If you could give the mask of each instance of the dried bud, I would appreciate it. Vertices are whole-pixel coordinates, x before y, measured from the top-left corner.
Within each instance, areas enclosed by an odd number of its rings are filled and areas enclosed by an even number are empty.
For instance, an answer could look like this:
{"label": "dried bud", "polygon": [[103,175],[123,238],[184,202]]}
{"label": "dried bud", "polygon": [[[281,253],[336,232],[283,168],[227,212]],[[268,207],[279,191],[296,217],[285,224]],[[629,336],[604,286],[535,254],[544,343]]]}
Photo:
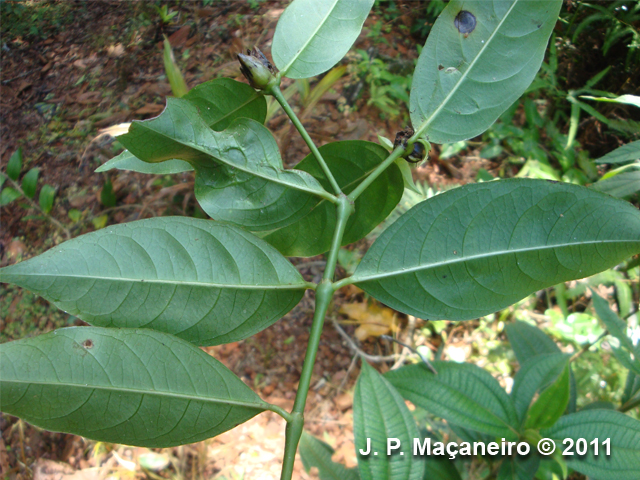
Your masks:
{"label": "dried bud", "polygon": [[394,149],[400,146],[405,149],[405,153],[402,158],[411,163],[419,163],[427,159],[428,149],[421,139],[417,141],[412,145],[411,151],[407,152],[409,146],[408,141],[414,134],[414,130],[410,127],[406,127],[405,129],[397,133],[394,143]]}
{"label": "dried bud", "polygon": [[277,72],[275,68],[258,48],[254,46],[254,50],[247,50],[247,55],[241,54],[237,56],[240,63],[241,71],[252,87],[256,89],[263,90],[269,86],[275,80]]}

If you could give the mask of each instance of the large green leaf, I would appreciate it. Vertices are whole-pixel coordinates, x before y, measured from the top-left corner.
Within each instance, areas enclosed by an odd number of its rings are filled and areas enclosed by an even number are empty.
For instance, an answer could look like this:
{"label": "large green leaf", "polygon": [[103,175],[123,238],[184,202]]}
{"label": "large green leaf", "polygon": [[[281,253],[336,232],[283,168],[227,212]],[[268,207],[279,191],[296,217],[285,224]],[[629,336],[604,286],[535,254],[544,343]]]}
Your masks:
{"label": "large green leaf", "polygon": [[200,441],[228,430],[262,412],[269,406],[222,364],[198,348],[171,335],[147,330],[70,327],[39,336],[0,345],[0,410],[21,417],[35,425],[48,430],[71,433],[102,441],[150,447],[165,447]]}
{"label": "large green leaf", "polygon": [[343,465],[332,461],[332,457],[334,450],[327,444],[307,433],[303,430],[299,445],[299,452],[304,468],[308,473],[312,467],[317,467],[320,480],[356,480],[360,479],[357,469],[348,469]]}
{"label": "large green leaf", "polygon": [[504,308],[540,289],[570,280],[589,276],[613,266],[630,256],[640,252],[640,212],[628,203],[580,186],[532,179],[510,179],[460,187],[436,196],[419,204],[403,215],[377,239],[363,258],[350,281],[380,301],[397,310],[426,319],[466,320],[476,318]]}
{"label": "large green leaf", "polygon": [[518,426],[517,416],[511,399],[490,374],[476,365],[438,361],[432,363],[439,374],[435,375],[422,364],[410,365],[388,373],[384,376],[400,393],[403,397],[429,412],[445,419],[450,423],[469,429],[509,439],[515,439]]}
{"label": "large green leaf", "polygon": [[519,363],[523,366],[527,360],[538,355],[547,354],[561,353],[561,351],[554,341],[550,338],[540,329],[521,321],[517,321],[506,325],[505,330],[509,341],[513,349]]}
{"label": "large green leaf", "polygon": [[511,394],[519,420],[523,422],[533,399],[535,395],[553,383],[562,372],[564,368],[568,363],[569,357],[562,353],[547,353],[531,357],[522,363],[521,367],[514,378],[514,382]]}
{"label": "large green leaf", "polygon": [[[386,218],[402,198],[404,188],[401,174],[397,165],[391,164],[355,201],[355,213],[349,218],[341,245],[353,243],[361,239]],[[329,250],[337,219],[335,206],[324,199],[310,213],[295,223],[271,233],[264,238],[286,256],[314,256]],[[342,190],[348,194],[372,171],[388,156],[388,152],[381,146],[371,142],[359,141],[342,141],[327,144],[318,148]],[[297,165],[296,169],[310,173],[328,190],[330,185],[314,156],[310,154]]]}
{"label": "large green leaf", "polygon": [[265,98],[248,85],[228,78],[218,78],[198,85],[182,98],[197,106],[201,117],[214,131],[223,131],[237,118],[250,118],[262,123],[266,120],[267,106]]}
{"label": "large green leaf", "polygon": [[606,455],[605,447],[600,443],[598,449],[598,456],[594,455],[593,445],[588,445],[588,453],[584,456],[577,456],[575,443],[572,456],[564,455],[563,457],[569,467],[596,480],[637,480],[640,476],[640,421],[634,419],[619,412],[608,410],[587,410],[562,417],[554,426],[540,432],[543,437],[552,438],[555,442],[559,450],[563,451],[569,444],[563,444],[563,440],[569,438],[575,441],[581,438],[585,439],[588,443],[598,438],[598,443],[610,438],[610,456]]}
{"label": "large green leaf", "polygon": [[228,129],[221,132],[212,131],[199,115],[196,107],[186,100],[168,98],[165,111],[158,117],[147,121],[133,122],[128,133],[119,137],[119,141],[125,145],[133,155],[146,162],[156,163],[171,159],[178,159],[190,162],[196,171],[196,181],[195,194],[201,206],[212,218],[237,224],[253,230],[263,230],[277,228],[293,222],[307,214],[322,197],[327,198],[328,194],[309,173],[292,170],[284,170],[277,144],[269,130],[255,120],[243,118],[236,119]]}
{"label": "large green leaf", "polygon": [[160,175],[181,173],[187,171],[192,171],[193,167],[187,162],[181,160],[173,159],[167,160],[160,163],[149,163],[141,160],[136,157],[127,150],[117,156],[106,162],[96,169],[95,172],[104,172],[114,169],[125,170],[148,174],[156,174]]}
{"label": "large green leaf", "polygon": [[211,345],[231,342],[250,336],[271,325],[296,305],[303,295],[306,284],[295,268],[270,245],[239,228],[210,221],[178,217],[158,217],[109,227],[68,241],[35,258],[0,269],[0,281],[17,284],[38,294],[65,310],[95,325],[108,327],[149,328],[173,334],[199,345]]}
{"label": "large green leaf", "polygon": [[444,10],[435,23],[420,56],[413,78],[410,103],[411,119],[415,131],[434,143],[451,143],[471,138],[485,131],[525,90],[533,80],[542,62],[547,43],[562,4],[562,0],[492,0],[477,2],[453,0]]}
{"label": "large green leaf", "polygon": [[595,161],[597,164],[624,164],[640,159],[640,140],[623,145]]}
{"label": "large green leaf", "polygon": [[[384,377],[363,361],[362,369],[355,388],[353,405],[354,433],[360,475],[363,480],[422,480],[424,474],[425,464],[424,458],[412,455],[415,439],[420,439],[417,426],[402,397]],[[387,439],[398,439],[400,445],[390,445]],[[400,448],[388,449],[388,445]],[[363,456],[362,451],[369,454]]]}
{"label": "large green leaf", "polygon": [[351,47],[357,38],[375,0],[294,0],[282,14],[277,24],[273,40],[272,55],[275,64],[283,75],[290,78],[308,78],[327,71],[341,60]]}

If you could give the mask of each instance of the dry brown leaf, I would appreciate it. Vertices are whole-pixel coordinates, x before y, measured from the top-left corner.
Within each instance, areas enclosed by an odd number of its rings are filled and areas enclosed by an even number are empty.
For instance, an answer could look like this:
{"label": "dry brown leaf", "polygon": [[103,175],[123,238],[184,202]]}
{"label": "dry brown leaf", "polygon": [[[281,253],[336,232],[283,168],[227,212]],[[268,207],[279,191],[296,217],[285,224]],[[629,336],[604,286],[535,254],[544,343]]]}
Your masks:
{"label": "dry brown leaf", "polygon": [[370,336],[380,336],[397,330],[394,311],[386,307],[383,307],[376,303],[361,302],[359,303],[343,304],[339,312],[344,314],[354,321],[361,325],[355,330],[355,336],[361,341]]}

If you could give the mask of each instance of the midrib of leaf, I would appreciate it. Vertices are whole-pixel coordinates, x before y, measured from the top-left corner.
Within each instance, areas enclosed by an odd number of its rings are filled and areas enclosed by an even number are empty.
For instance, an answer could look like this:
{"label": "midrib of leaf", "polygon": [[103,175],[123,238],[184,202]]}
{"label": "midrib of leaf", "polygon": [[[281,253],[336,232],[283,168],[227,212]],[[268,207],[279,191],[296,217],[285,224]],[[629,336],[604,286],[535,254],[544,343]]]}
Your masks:
{"label": "midrib of leaf", "polygon": [[457,91],[475,65],[478,60],[491,43],[502,25],[515,7],[519,0],[514,0],[513,3],[490,36],[483,45],[478,53],[474,58],[453,88],[438,107],[429,118],[425,119],[415,133],[414,138],[420,137],[432,122],[437,118],[438,114],[442,111],[449,101]]}
{"label": "midrib of leaf", "polygon": [[285,76],[287,72],[315,37],[317,33],[324,25],[333,12],[337,4],[341,0],[334,0],[333,4],[329,10],[328,14],[324,18],[319,24],[308,39],[302,46],[294,56],[290,62],[282,69],[280,73]]}
{"label": "midrib of leaf", "polygon": [[[211,125],[215,125],[226,119],[228,117],[240,110],[256,99],[260,96],[258,93],[254,93],[252,97],[251,97],[243,103],[234,109],[230,111],[221,117]],[[185,100],[189,101],[189,98]]]}
{"label": "midrib of leaf", "polygon": [[392,277],[409,273],[461,263],[478,259],[497,257],[513,254],[535,251],[540,251],[592,245],[638,243],[640,240],[606,240],[604,241],[594,241],[556,245],[515,249],[509,250],[503,250],[481,254],[467,256],[456,259],[452,259],[441,262],[420,265],[387,272],[378,273],[364,276],[359,276],[355,275],[346,279],[351,283],[356,283]]}
{"label": "midrib of leaf", "polygon": [[12,274],[11,273],[6,276],[15,276],[45,278],[77,278],[89,280],[103,280],[115,282],[135,282],[140,283],[178,285],[202,287],[223,289],[270,290],[292,290],[315,287],[315,284],[305,282],[297,284],[266,284],[262,285],[256,284],[221,284],[205,282],[170,280],[135,278],[113,277],[108,277],[93,275],[85,275],[63,274],[59,275],[51,274],[18,273]]}
{"label": "midrib of leaf", "polygon": [[[493,418],[513,432],[517,434],[517,431],[507,422],[502,418],[497,415],[490,410],[483,406],[483,409],[486,415]],[[452,390],[468,401],[472,403],[477,403],[474,399],[462,391],[441,382],[438,382],[438,384],[447,389]],[[460,415],[465,417],[469,417],[468,413],[463,410],[455,409],[448,405],[447,404],[447,408],[454,411]],[[405,389],[409,391],[418,396],[422,396],[421,393],[410,388]],[[479,420],[483,423],[490,426],[495,427],[495,424],[489,424],[487,421]],[[498,403],[502,406],[501,402]]]}
{"label": "midrib of leaf", "polygon": [[130,393],[142,395],[164,397],[208,403],[225,404],[265,410],[269,410],[269,405],[260,403],[246,402],[213,397],[206,397],[190,394],[183,394],[172,392],[152,390],[144,390],[121,387],[96,385],[78,384],[63,382],[43,382],[16,380],[9,380],[1,379],[0,383],[8,383],[22,385],[35,385],[74,388],[92,390],[103,390],[115,393]]}
{"label": "midrib of leaf", "polygon": [[[141,128],[146,128],[172,141],[194,149],[203,153],[219,162],[244,172],[271,182],[295,189],[301,191],[325,198],[327,194],[324,189],[316,190],[305,186],[304,180],[300,178],[302,185],[281,180],[278,175],[272,176],[262,173],[261,169],[257,168],[253,170],[247,168],[230,162],[224,159],[222,155],[219,157],[215,156],[206,146],[197,144],[187,140],[179,140],[168,135],[161,131],[144,126]],[[270,166],[276,171],[279,171],[276,167]],[[294,173],[292,170],[288,170]]]}

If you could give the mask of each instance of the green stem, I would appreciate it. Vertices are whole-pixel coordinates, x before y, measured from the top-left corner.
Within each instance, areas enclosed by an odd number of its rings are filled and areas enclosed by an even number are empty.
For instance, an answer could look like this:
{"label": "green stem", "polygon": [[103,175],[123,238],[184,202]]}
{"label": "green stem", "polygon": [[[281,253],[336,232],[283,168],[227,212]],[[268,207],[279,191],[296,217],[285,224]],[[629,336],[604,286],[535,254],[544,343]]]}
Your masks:
{"label": "green stem", "polygon": [[619,408],[618,411],[623,412],[623,413],[628,411],[634,408],[639,405],[640,405],[640,397],[636,397],[638,398],[632,399],[630,400]]}
{"label": "green stem", "polygon": [[321,167],[326,177],[337,195],[341,194],[342,192],[338,184],[328,166],[304,127],[282,93],[278,85],[272,85],[268,91],[279,103],[285,112],[287,114],[317,160]]}
{"label": "green stem", "polygon": [[392,151],[390,155],[357,186],[348,196],[349,200],[354,201],[375,181],[377,177],[385,171],[395,160],[399,158],[405,153],[405,149],[401,145]]}
{"label": "green stem", "polygon": [[306,353],[296,396],[291,414],[291,420],[287,421],[284,459],[281,476],[281,480],[291,480],[297,447],[303,430],[304,422],[304,411],[320,340],[326,313],[333,296],[335,289],[331,280],[334,274],[337,262],[337,256],[349,216],[353,213],[353,205],[344,195],[340,195],[338,199],[337,212],[337,224],[335,229],[323,279],[316,289],[315,311]]}
{"label": "green stem", "polygon": [[288,422],[291,422],[293,418],[292,414],[291,414],[282,408],[273,404],[268,403],[265,407],[266,409],[275,413],[279,415],[283,418]]}

